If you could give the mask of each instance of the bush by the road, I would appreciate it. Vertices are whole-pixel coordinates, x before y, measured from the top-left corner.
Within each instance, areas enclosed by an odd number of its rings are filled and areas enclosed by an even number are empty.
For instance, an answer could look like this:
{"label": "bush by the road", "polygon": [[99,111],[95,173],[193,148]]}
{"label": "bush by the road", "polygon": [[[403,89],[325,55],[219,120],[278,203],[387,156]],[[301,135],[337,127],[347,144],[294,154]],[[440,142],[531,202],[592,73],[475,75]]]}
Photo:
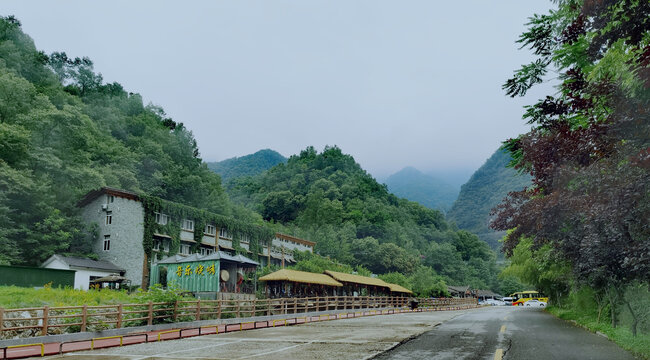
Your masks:
{"label": "bush by the road", "polygon": [[621,347],[645,359],[650,359],[650,294],[647,287],[643,288],[629,288],[625,298],[631,299],[631,306],[637,312],[638,324],[637,337],[633,336],[631,329],[632,318],[626,304],[619,304],[615,308],[618,320],[617,326],[613,327],[611,323],[611,306],[602,301],[600,307],[593,290],[585,287],[570,294],[567,300],[562,302],[560,306],[549,306],[546,310],[564,320],[572,320],[591,331],[602,333]]}

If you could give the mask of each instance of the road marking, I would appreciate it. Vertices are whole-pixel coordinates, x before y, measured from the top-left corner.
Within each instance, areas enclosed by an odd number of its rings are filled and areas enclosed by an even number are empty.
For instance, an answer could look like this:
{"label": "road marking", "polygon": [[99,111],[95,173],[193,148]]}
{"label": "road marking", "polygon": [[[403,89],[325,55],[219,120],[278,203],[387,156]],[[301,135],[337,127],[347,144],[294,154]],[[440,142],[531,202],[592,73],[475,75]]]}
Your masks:
{"label": "road marking", "polygon": [[241,342],[241,340],[236,341],[228,342],[218,344],[200,347],[193,347],[189,349],[179,350],[170,352],[166,352],[152,355],[141,356],[133,360],[148,359],[146,358],[157,357],[161,357],[173,354],[192,351],[209,348],[222,346],[235,343]]}
{"label": "road marking", "polygon": [[506,325],[502,325],[500,331],[502,333],[504,333],[506,329]]}
{"label": "road marking", "polygon": [[314,341],[310,341],[308,342],[302,343],[295,345],[267,352],[258,354],[255,354],[238,358],[239,359],[244,359],[262,356],[283,351],[300,346],[312,344],[313,342]]}
{"label": "road marking", "polygon": [[509,320],[509,316],[506,316],[502,319],[505,320]]}
{"label": "road marking", "polygon": [[494,357],[494,360],[502,360],[503,356],[503,350],[501,349],[497,349]]}

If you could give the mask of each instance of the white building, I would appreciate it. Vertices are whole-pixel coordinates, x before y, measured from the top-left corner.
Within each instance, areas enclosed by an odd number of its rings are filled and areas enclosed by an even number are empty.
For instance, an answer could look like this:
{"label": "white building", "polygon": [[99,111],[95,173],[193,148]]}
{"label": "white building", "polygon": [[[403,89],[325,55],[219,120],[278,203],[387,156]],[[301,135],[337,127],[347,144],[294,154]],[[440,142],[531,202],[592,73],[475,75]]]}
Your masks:
{"label": "white building", "polygon": [[54,254],[41,265],[42,268],[56,269],[71,270],[75,270],[74,289],[88,290],[89,288],[90,281],[113,274],[118,274],[123,275],[125,270],[121,269],[109,261],[98,261],[85,258],[67,257]]}

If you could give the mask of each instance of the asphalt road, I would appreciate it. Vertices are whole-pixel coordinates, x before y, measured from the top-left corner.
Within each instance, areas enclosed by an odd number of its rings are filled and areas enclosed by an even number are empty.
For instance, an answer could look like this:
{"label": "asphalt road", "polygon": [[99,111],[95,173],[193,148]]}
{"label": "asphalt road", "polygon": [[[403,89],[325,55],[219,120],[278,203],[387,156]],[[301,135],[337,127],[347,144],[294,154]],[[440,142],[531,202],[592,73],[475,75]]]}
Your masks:
{"label": "asphalt road", "polygon": [[[317,321],[284,327],[280,320],[277,327],[215,334],[158,342],[67,353],[61,356],[46,357],[49,359],[128,360],[216,359],[223,360],[247,359],[282,360],[302,359],[317,360],[351,360],[368,359],[398,345],[405,340],[423,333],[446,321],[469,311],[481,311],[479,308],[468,310],[420,312],[370,316],[324,321]],[[178,336],[177,332],[165,336]]]}
{"label": "asphalt road", "polygon": [[618,360],[635,359],[632,355],[605,338],[558,319],[540,309],[520,307],[487,307],[458,316],[374,359],[381,360],[456,359],[545,359],[597,359]]}

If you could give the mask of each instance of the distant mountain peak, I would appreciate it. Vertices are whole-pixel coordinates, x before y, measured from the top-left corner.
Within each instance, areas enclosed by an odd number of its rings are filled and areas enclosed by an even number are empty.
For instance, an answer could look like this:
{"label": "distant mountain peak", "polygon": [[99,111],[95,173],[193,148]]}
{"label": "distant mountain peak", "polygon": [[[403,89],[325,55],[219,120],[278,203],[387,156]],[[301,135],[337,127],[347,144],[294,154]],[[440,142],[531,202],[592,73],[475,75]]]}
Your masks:
{"label": "distant mountain peak", "polygon": [[398,196],[409,200],[418,202],[427,207],[444,211],[448,210],[456,199],[459,189],[435,177],[425,174],[413,166],[408,166],[389,176],[385,181],[389,191]]}

